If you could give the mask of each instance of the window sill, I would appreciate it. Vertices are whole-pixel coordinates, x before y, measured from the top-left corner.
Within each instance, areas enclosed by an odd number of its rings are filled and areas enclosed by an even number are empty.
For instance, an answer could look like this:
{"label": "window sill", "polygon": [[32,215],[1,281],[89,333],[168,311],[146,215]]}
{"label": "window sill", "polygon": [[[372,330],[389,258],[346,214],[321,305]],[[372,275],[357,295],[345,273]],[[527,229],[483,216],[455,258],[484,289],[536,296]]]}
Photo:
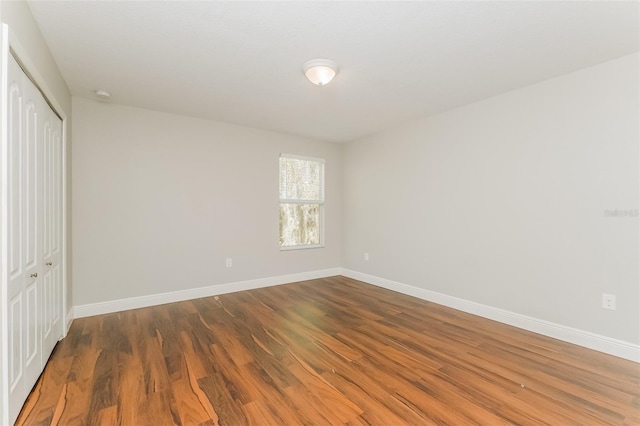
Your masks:
{"label": "window sill", "polygon": [[322,244],[318,244],[314,245],[308,245],[290,246],[286,246],[280,247],[280,251],[285,251],[300,250],[311,249],[322,248],[326,247]]}

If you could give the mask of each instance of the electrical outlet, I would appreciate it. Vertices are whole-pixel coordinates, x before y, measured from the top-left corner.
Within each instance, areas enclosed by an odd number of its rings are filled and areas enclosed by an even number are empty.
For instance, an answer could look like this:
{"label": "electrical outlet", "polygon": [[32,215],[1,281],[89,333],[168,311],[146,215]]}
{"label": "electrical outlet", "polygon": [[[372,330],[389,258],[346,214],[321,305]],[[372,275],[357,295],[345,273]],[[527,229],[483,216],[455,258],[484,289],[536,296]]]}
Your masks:
{"label": "electrical outlet", "polygon": [[369,253],[364,253],[364,261],[369,261]]}
{"label": "electrical outlet", "polygon": [[232,267],[232,262],[233,264],[232,258],[227,258],[226,261],[226,267],[228,268]]}
{"label": "electrical outlet", "polygon": [[602,293],[602,308],[605,309],[612,310],[616,310],[616,295],[606,294]]}

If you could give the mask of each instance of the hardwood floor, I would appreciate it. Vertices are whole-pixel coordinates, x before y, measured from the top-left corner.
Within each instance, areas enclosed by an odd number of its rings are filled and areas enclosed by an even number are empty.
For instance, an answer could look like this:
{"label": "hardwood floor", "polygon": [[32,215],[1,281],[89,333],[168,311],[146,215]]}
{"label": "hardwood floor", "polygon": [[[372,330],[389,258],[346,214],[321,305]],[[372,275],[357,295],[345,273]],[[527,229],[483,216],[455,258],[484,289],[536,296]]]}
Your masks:
{"label": "hardwood floor", "polygon": [[74,320],[68,336],[59,343],[18,419],[18,425],[215,425],[375,424],[380,425],[422,424],[483,425],[518,424],[590,425],[601,424],[640,425],[640,365],[342,277],[334,277]]}

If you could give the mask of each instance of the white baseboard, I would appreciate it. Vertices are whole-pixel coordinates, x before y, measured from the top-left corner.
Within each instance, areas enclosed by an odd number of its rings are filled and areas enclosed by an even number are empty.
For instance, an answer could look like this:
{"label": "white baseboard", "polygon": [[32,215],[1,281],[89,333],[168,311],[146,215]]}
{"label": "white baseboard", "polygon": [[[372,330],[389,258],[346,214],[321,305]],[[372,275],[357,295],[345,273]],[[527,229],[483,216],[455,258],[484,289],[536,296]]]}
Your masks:
{"label": "white baseboard", "polygon": [[64,335],[66,336],[70,329],[72,321],[73,321],[74,317],[74,309],[75,308],[71,307],[66,316],[66,327]]}
{"label": "white baseboard", "polygon": [[157,305],[217,295],[296,282],[333,276],[341,274],[341,268],[328,269],[250,280],[177,291],[103,302],[73,306],[73,318],[79,318]]}
{"label": "white baseboard", "polygon": [[341,275],[401,293],[449,307],[533,332],[577,345],[640,363],[640,345],[615,339],[589,332],[539,319],[443,294],[401,283],[347,269],[342,268]]}
{"label": "white baseboard", "polygon": [[567,342],[640,363],[640,345],[615,339],[589,332],[516,313],[386,279],[343,268],[329,269],[258,279],[223,284],[151,295],[76,306],[67,314],[67,332],[73,319],[187,300],[289,283],[340,275],[449,307]]}

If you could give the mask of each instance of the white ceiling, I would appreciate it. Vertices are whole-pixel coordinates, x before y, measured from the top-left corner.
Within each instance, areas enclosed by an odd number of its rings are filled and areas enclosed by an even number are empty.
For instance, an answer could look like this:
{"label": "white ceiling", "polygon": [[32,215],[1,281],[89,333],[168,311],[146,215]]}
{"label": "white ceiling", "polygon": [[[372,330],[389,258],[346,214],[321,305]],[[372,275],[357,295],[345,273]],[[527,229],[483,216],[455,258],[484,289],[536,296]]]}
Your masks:
{"label": "white ceiling", "polygon": [[[639,50],[639,2],[538,1],[534,2],[334,2],[275,2],[153,1],[131,2],[101,1],[29,1],[30,8],[73,95],[92,99],[97,88],[111,91],[114,103],[135,106],[339,142],[352,140],[399,124],[628,54]],[[324,88],[311,85],[302,74],[302,63],[313,58],[327,58],[339,63],[340,71],[335,80]]]}

